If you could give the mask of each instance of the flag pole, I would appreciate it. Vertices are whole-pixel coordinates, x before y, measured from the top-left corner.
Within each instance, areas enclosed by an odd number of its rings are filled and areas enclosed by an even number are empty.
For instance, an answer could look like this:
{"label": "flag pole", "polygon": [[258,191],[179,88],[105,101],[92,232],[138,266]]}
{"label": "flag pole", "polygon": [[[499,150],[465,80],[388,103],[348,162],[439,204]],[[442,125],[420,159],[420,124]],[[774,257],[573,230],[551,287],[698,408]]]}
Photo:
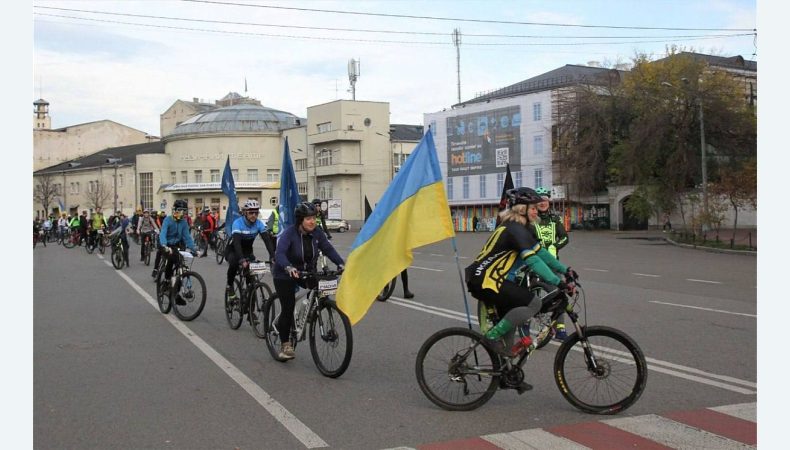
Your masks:
{"label": "flag pole", "polygon": [[462,295],[463,295],[468,327],[472,331],[472,325],[471,318],[466,291],[464,288],[465,286],[461,269],[455,235],[451,239],[453,248],[460,281],[461,281]]}

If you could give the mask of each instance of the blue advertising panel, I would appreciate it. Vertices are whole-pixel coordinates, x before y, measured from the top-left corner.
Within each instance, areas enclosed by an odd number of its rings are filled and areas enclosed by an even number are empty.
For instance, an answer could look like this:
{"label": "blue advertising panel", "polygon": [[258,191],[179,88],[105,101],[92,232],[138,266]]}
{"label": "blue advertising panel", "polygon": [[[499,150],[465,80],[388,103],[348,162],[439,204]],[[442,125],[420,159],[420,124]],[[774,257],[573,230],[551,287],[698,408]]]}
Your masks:
{"label": "blue advertising panel", "polygon": [[501,173],[509,162],[512,171],[520,170],[520,135],[521,115],[519,105],[447,118],[447,150],[448,176],[460,176],[480,174]]}

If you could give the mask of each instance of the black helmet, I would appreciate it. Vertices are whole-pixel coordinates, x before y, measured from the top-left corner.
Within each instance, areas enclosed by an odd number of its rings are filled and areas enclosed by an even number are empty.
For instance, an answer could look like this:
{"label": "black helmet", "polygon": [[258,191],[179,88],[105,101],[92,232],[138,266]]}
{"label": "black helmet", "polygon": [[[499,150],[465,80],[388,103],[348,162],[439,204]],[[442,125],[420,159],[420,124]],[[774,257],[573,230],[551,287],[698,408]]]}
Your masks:
{"label": "black helmet", "polygon": [[534,190],[527,187],[518,187],[520,188],[511,189],[506,192],[509,207],[512,207],[517,204],[523,204],[527,205],[541,202],[544,199]]}
{"label": "black helmet", "polygon": [[302,219],[306,217],[313,216],[317,216],[317,211],[315,207],[312,203],[302,202],[295,208],[294,213],[297,223],[301,223]]}
{"label": "black helmet", "polygon": [[318,198],[316,198],[311,201],[312,204],[317,206],[321,204],[323,202]]}
{"label": "black helmet", "polygon": [[173,206],[173,210],[182,210],[186,211],[188,209],[188,205],[186,200],[180,199],[175,201]]}

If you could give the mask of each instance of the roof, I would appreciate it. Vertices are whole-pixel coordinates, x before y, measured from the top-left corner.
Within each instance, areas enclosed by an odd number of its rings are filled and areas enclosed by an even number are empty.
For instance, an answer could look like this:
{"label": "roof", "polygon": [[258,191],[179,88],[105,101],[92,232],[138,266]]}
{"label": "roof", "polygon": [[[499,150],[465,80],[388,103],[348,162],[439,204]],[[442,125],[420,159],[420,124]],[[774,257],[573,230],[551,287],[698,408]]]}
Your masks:
{"label": "roof", "polygon": [[483,102],[493,99],[512,97],[534,92],[538,92],[578,84],[604,84],[612,74],[617,74],[618,79],[624,71],[613,69],[568,64],[561,67],[542,74],[505,87],[484,93],[472,99],[453,105],[454,107]]}
{"label": "roof", "polygon": [[74,128],[98,123],[107,122],[113,123],[120,126],[148,135],[145,131],[139,130],[135,128],[124,125],[109,119],[103,119],[94,121],[77,124],[67,126],[55,129],[36,129],[35,132],[64,132],[70,129],[70,128]]}
{"label": "roof", "polygon": [[33,102],[34,105],[50,105],[48,104],[50,103],[43,99],[39,99]]}
{"label": "roof", "polygon": [[745,59],[739,55],[728,57],[717,56],[691,52],[680,52],[680,53],[657,60],[657,62],[680,56],[685,56],[704,61],[711,66],[723,67],[757,72],[757,62],[755,61]]}
{"label": "roof", "polygon": [[180,124],[170,133],[167,137],[190,134],[207,134],[227,132],[278,132],[286,128],[293,127],[298,117],[291,113],[253,104],[239,104],[231,106],[215,109],[192,116]]}
{"label": "roof", "polygon": [[420,141],[424,135],[423,131],[424,127],[421,125],[392,124],[390,126],[390,141]]}
{"label": "roof", "polygon": [[95,153],[53,166],[34,172],[34,175],[40,175],[50,173],[58,173],[65,170],[79,170],[111,165],[106,162],[107,158],[122,158],[118,165],[124,165],[135,164],[137,155],[146,154],[164,154],[164,144],[161,140],[148,143],[106,148]]}

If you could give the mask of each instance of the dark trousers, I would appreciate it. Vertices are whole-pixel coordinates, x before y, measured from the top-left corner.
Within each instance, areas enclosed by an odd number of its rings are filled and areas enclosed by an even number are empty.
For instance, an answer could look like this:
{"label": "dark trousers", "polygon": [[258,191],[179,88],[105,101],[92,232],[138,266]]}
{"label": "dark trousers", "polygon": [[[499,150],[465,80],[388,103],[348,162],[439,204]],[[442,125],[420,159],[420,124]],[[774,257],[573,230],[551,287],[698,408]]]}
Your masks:
{"label": "dark trousers", "polygon": [[280,337],[281,342],[289,342],[293,325],[293,321],[295,302],[295,291],[297,286],[305,287],[302,281],[294,279],[284,279],[274,278],[274,286],[280,301],[281,307],[281,311],[276,327]]}
{"label": "dark trousers", "polygon": [[478,289],[469,289],[472,296],[477,299],[495,307],[501,319],[507,312],[516,307],[527,306],[531,303],[534,297],[534,293],[528,288],[506,280],[502,284],[498,293],[488,289],[476,290]]}
{"label": "dark trousers", "polygon": [[239,264],[242,258],[250,260],[254,260],[255,258],[251,250],[249,253],[243,252],[240,258],[234,250],[229,250],[231,251],[226,252],[226,260],[228,264],[227,276],[226,281],[226,286],[233,286],[233,281],[237,274],[239,269]]}

